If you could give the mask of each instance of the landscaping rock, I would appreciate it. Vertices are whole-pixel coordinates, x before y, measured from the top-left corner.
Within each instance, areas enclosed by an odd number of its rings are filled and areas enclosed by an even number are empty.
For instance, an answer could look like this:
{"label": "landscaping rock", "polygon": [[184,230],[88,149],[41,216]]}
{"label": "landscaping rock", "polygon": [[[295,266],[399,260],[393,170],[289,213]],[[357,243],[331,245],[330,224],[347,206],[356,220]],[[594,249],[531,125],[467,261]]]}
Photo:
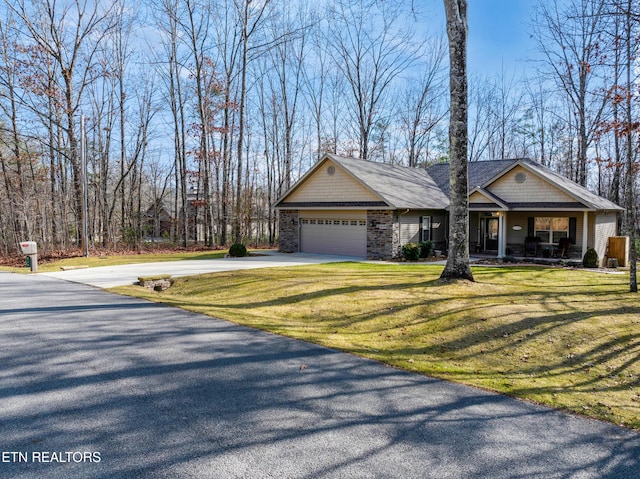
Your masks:
{"label": "landscaping rock", "polygon": [[139,277],[138,280],[140,285],[146,288],[152,289],[159,292],[164,291],[173,285],[173,280],[170,275],[160,275],[162,276],[150,277]]}

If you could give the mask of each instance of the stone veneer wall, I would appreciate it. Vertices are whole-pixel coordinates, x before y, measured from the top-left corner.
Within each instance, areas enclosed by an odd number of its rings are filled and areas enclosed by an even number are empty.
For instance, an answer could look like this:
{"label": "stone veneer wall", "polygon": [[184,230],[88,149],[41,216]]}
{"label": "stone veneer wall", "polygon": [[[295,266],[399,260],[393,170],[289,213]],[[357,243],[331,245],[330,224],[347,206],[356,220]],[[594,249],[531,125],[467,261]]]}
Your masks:
{"label": "stone veneer wall", "polygon": [[286,253],[295,253],[299,252],[299,210],[279,210],[279,251]]}
{"label": "stone veneer wall", "polygon": [[390,259],[399,255],[399,229],[395,211],[383,210],[371,210],[367,212],[367,257],[371,259]]}

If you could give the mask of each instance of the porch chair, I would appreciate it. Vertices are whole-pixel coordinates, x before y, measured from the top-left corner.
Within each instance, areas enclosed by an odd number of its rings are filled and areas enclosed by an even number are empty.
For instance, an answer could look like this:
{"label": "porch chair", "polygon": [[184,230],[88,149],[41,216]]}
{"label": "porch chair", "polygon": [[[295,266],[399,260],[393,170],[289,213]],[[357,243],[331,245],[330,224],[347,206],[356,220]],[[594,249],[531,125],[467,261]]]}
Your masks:
{"label": "porch chair", "polygon": [[525,239],[524,250],[524,257],[531,255],[535,257],[537,255],[537,251],[538,241],[534,238],[529,237]]}
{"label": "porch chair", "polygon": [[558,242],[558,246],[559,254],[561,258],[567,258],[569,257],[569,253],[572,242],[570,238],[566,237],[564,238],[560,238]]}

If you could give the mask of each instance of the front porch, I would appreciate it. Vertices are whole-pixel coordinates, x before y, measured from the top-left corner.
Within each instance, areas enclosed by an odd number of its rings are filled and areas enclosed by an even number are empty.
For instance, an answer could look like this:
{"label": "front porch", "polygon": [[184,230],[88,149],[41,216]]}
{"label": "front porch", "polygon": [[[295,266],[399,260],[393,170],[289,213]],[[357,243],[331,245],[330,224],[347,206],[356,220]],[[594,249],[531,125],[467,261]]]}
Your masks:
{"label": "front porch", "polygon": [[500,258],[509,257],[560,259],[581,259],[587,250],[589,234],[589,211],[576,212],[546,211],[542,212],[526,211],[509,211],[505,208],[501,210],[470,210],[470,255],[479,254]]}

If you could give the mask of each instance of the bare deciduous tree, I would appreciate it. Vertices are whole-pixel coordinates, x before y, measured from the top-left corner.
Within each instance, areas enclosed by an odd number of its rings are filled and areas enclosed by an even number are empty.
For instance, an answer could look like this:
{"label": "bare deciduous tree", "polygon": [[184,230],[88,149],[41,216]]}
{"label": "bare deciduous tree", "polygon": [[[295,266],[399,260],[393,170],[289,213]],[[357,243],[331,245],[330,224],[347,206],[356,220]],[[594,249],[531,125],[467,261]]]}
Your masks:
{"label": "bare deciduous tree", "polygon": [[595,83],[600,61],[600,38],[607,20],[604,9],[605,0],[571,0],[567,2],[556,0],[544,0],[539,3],[537,14],[533,23],[534,36],[543,55],[547,66],[565,95],[570,100],[573,110],[573,115],[577,132],[575,164],[571,168],[573,179],[580,184],[586,186],[587,182],[588,149],[591,145],[605,107],[605,97]]}
{"label": "bare deciduous tree", "polygon": [[236,211],[233,224],[233,238],[235,243],[242,243],[242,217],[245,213],[243,201],[243,190],[244,166],[243,159],[245,154],[244,150],[245,120],[245,109],[247,98],[247,77],[249,65],[250,40],[255,36],[257,31],[262,24],[271,6],[271,0],[264,0],[260,2],[253,0],[234,0],[240,23],[240,84],[239,88],[237,150],[236,202],[235,207]]}
{"label": "bare deciduous tree", "polygon": [[64,117],[62,128],[67,143],[65,153],[68,157],[73,175],[74,208],[77,236],[84,244],[89,240],[81,234],[80,220],[82,209],[82,170],[80,162],[78,133],[76,119],[85,88],[93,81],[100,70],[94,68],[97,51],[102,39],[112,26],[112,3],[92,2],[78,0],[62,4],[49,0],[4,2],[15,14],[24,29],[23,34],[54,64],[57,75],[51,88],[60,93],[59,99]]}
{"label": "bare deciduous tree", "polygon": [[427,162],[427,153],[429,142],[434,136],[434,131],[446,114],[446,109],[441,100],[444,88],[443,62],[446,56],[446,49],[443,41],[434,38],[431,42],[425,65],[420,75],[419,80],[415,82],[411,81],[401,101],[402,109],[399,115],[402,128],[406,135],[407,163],[411,168]]}
{"label": "bare deciduous tree", "polygon": [[413,31],[400,23],[403,18],[401,4],[394,2],[378,2],[337,0],[331,8],[328,16],[333,20],[329,24],[327,41],[330,45],[335,65],[339,68],[349,87],[349,110],[354,119],[358,144],[358,156],[363,159],[368,159],[371,136],[376,125],[386,121],[384,113],[389,105],[385,104],[392,83],[400,74],[413,65],[422,45],[416,45]]}
{"label": "bare deciduous tree", "polygon": [[626,169],[625,196],[624,201],[626,209],[625,222],[625,229],[630,239],[630,292],[637,292],[637,263],[636,242],[637,218],[636,214],[637,208],[635,181],[637,174],[637,165],[636,161],[640,148],[639,138],[640,132],[639,120],[636,116],[640,102],[640,91],[638,91],[638,78],[636,62],[640,46],[638,38],[638,30],[640,19],[638,13],[638,3],[634,0],[614,0],[612,5],[614,9],[613,15],[620,16],[622,25],[620,39],[617,46],[622,52],[621,56],[624,70],[624,78],[616,88],[617,94],[613,96],[612,102],[620,104],[623,111],[622,120],[612,125],[615,134],[624,139],[626,144],[624,154]]}

